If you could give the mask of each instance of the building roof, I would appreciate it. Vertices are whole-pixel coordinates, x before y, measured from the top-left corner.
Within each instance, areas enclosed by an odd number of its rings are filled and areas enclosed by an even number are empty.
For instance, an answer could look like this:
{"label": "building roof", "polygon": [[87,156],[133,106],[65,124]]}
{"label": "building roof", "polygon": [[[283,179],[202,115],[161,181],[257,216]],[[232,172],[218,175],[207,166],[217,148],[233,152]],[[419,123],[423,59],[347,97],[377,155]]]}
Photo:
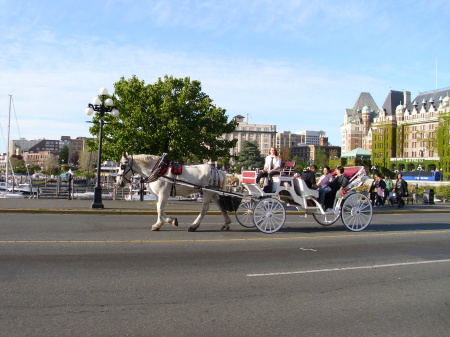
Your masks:
{"label": "building roof", "polygon": [[396,108],[399,105],[403,105],[405,104],[404,99],[404,95],[403,91],[399,91],[391,90],[386,98],[386,99],[382,107],[386,114],[386,116],[395,116]]}
{"label": "building roof", "polygon": [[436,109],[439,107],[440,101],[444,99],[445,97],[450,96],[450,87],[441,89],[419,93],[419,95],[410,102],[406,107],[407,110],[411,111],[414,109],[414,105],[417,105],[417,108],[419,111],[424,103],[426,110],[429,110],[432,104]]}
{"label": "building roof", "polygon": [[361,148],[356,148],[352,150],[341,155],[342,158],[354,158],[359,157],[370,158],[372,155],[372,153],[368,151]]}
{"label": "building roof", "polygon": [[350,122],[362,119],[362,111],[364,108],[369,109],[370,115],[370,122],[372,122],[373,118],[377,117],[377,112],[379,109],[377,105],[369,92],[361,92],[361,93],[356,102],[352,110],[346,109],[347,116],[350,116]]}

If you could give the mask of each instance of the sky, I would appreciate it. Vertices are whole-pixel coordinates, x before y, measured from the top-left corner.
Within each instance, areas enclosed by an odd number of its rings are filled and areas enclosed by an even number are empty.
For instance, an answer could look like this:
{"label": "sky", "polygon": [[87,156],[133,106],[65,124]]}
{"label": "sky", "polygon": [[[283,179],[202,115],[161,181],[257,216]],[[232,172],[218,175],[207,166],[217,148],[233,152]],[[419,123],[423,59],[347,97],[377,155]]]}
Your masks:
{"label": "sky", "polygon": [[341,145],[340,130],[346,108],[352,108],[361,92],[369,92],[380,108],[390,90],[409,90],[413,98],[421,92],[450,86],[450,0],[369,0],[286,0],[282,1],[268,0],[146,0],[74,0],[70,1],[54,0],[0,0],[0,120],[2,132],[0,152],[6,152],[9,96],[13,97],[10,139],[58,139],[62,136],[89,136],[89,118],[83,112],[102,86],[112,92],[114,83],[123,78],[128,79],[135,75],[150,85],[166,75],[200,81],[204,92],[209,95],[217,106],[225,109],[229,119],[237,115],[248,116],[250,124],[275,124],[278,131],[323,130],[333,145]]}

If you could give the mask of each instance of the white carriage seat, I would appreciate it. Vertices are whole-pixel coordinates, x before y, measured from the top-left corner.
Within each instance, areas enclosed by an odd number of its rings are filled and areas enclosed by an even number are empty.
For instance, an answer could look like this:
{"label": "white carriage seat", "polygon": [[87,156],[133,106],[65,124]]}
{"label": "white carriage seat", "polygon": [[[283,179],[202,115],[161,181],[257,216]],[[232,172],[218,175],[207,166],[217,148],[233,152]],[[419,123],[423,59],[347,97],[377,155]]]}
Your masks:
{"label": "white carriage seat", "polygon": [[310,196],[311,197],[318,198],[319,194],[318,190],[308,188],[304,180],[299,177],[294,177],[293,182],[295,191],[299,196],[307,198]]}

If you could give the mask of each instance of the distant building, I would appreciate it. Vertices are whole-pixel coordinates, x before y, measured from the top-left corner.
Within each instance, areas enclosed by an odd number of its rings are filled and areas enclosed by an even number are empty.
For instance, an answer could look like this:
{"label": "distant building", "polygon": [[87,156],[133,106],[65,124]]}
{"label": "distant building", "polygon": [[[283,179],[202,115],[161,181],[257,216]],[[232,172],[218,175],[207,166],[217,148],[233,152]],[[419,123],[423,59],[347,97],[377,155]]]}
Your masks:
{"label": "distant building", "polygon": [[307,145],[328,146],[328,139],[325,135],[325,132],[321,131],[312,131],[306,130],[304,131],[300,131],[296,133],[292,133],[289,131],[284,131],[276,133],[276,144],[277,148],[286,147],[290,148],[303,145]]}
{"label": "distant building", "polygon": [[248,120],[244,120],[244,116],[238,115],[233,118],[239,123],[236,129],[233,133],[223,135],[222,138],[230,140],[235,139],[239,140],[236,145],[233,149],[230,149],[230,155],[237,155],[242,149],[242,145],[244,141],[254,141],[257,143],[260,150],[263,155],[269,152],[270,147],[275,146],[276,130],[276,125],[254,124],[249,123]]}

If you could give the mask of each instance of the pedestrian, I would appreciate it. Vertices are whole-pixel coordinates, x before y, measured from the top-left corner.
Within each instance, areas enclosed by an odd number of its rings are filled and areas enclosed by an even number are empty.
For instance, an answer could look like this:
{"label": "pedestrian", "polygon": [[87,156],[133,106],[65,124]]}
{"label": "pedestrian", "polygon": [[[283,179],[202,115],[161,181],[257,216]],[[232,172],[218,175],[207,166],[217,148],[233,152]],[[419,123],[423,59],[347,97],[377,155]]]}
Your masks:
{"label": "pedestrian", "polygon": [[375,207],[383,207],[385,198],[384,197],[386,188],[386,184],[385,183],[382,179],[382,175],[378,172],[375,176],[375,186],[376,196]]}
{"label": "pedestrian", "polygon": [[385,194],[385,198],[384,203],[386,203],[386,201],[389,201],[390,205],[393,206],[393,188],[394,188],[392,179],[390,178],[388,174],[385,174],[385,178],[384,180],[386,187]]}
{"label": "pedestrian", "polygon": [[403,199],[401,198],[408,196],[408,186],[406,181],[402,179],[402,174],[398,173],[395,186],[395,191],[398,205],[398,209],[404,207],[405,203]]}

